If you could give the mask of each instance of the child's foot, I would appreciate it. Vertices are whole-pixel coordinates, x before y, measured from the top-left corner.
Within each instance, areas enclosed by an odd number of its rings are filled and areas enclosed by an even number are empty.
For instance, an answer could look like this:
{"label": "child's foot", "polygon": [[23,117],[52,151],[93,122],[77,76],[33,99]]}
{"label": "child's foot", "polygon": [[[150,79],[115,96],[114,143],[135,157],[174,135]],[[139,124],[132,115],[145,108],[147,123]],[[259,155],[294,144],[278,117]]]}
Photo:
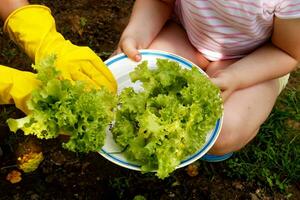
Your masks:
{"label": "child's foot", "polygon": [[201,160],[209,162],[219,162],[224,161],[230,158],[233,154],[232,152],[230,153],[229,153],[222,155],[216,155],[206,154],[201,158],[199,159]]}

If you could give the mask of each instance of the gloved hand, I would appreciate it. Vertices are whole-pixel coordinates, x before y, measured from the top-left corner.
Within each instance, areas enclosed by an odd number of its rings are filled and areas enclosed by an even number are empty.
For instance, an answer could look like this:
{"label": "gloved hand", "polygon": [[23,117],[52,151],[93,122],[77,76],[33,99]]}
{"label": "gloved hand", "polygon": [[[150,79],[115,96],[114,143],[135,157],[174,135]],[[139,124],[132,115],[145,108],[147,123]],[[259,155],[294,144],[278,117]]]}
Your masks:
{"label": "gloved hand", "polygon": [[3,66],[0,65],[0,104],[15,104],[17,108],[28,114],[29,111],[26,104],[27,100],[30,98],[31,94],[32,91],[39,86],[40,82],[36,79],[36,75],[30,72],[21,71],[11,68]]}
{"label": "gloved hand", "polygon": [[28,55],[36,63],[45,57],[51,54],[56,54],[57,58],[56,67],[61,71],[63,78],[71,80],[82,80],[87,81],[98,88],[100,86],[105,86],[111,91],[116,92],[117,88],[117,84],[110,70],[105,65],[101,59],[88,47],[81,47],[74,45],[69,41],[64,39],[62,35],[56,31],[55,21],[51,14],[50,9],[44,6],[36,5],[28,5],[15,10],[7,19],[4,26],[4,31],[8,33],[11,39],[21,47]]}

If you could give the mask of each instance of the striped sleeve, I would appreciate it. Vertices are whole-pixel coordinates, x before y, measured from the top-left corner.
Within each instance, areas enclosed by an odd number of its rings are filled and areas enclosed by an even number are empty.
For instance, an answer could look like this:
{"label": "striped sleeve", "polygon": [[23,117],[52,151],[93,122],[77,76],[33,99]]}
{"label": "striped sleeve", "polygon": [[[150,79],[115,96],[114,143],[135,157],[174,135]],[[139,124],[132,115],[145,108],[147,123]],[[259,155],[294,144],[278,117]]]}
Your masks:
{"label": "striped sleeve", "polygon": [[275,12],[275,16],[281,19],[291,19],[300,18],[300,0],[282,0],[276,5]]}

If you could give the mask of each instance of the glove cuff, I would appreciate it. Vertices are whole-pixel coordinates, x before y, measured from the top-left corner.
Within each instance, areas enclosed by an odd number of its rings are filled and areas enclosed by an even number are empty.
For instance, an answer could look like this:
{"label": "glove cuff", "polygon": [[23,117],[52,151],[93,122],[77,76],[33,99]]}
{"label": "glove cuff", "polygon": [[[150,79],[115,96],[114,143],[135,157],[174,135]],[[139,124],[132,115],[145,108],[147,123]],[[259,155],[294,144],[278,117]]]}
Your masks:
{"label": "glove cuff", "polygon": [[40,56],[48,55],[54,52],[44,52],[49,48],[46,48],[54,42],[58,44],[59,41],[64,41],[64,38],[59,34],[56,31],[55,21],[53,17],[49,8],[44,6],[38,5],[28,5],[20,8],[11,13],[7,19],[4,26],[4,30],[9,36],[32,60],[36,61],[40,59]]}
{"label": "glove cuff", "polygon": [[19,12],[29,9],[35,9],[40,10],[40,9],[48,11],[50,14],[51,12],[51,11],[48,7],[41,5],[25,5],[27,6],[23,6],[15,10],[9,15],[5,21],[3,28],[4,32],[6,33],[8,32],[7,27],[8,29],[8,23],[11,18],[13,18],[13,16]]}

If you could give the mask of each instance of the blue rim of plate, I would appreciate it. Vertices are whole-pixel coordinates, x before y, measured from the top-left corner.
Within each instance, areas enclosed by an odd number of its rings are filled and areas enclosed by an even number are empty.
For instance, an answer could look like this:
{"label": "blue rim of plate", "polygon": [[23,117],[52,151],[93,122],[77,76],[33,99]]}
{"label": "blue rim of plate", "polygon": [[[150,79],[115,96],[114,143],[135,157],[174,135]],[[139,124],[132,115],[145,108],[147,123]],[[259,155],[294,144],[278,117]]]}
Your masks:
{"label": "blue rim of plate", "polygon": [[[179,166],[176,167],[178,168],[183,167],[199,159],[200,158],[199,154],[203,154],[202,156],[210,149],[216,140],[218,136],[222,126],[223,115],[222,117],[218,119],[209,139],[205,143],[205,144],[201,149],[191,156],[181,162]],[[191,67],[196,65],[186,59],[174,54],[158,50],[139,50],[139,51],[142,56],[144,55],[157,56],[169,59],[176,61],[189,68],[193,68]],[[130,163],[123,160],[121,160],[115,157],[111,154],[102,149],[101,149],[99,153],[101,154],[105,154],[107,156],[116,163],[124,167],[135,170],[140,170],[138,169],[142,166],[136,164]],[[128,56],[122,53],[122,54],[117,55],[105,61],[105,63],[110,69],[110,65],[114,63],[123,59],[128,59]],[[205,72],[199,68],[199,71],[202,71],[203,74],[207,76]]]}

